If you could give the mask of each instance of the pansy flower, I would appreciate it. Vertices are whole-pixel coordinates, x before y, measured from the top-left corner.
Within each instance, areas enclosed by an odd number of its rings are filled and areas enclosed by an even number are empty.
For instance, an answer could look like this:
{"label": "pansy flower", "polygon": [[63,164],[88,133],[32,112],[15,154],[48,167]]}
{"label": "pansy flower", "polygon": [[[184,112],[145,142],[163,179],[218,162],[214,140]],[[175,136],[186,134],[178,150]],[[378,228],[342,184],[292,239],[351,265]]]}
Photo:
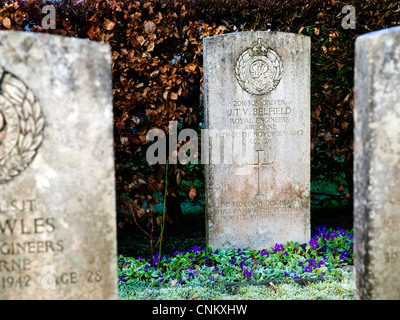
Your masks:
{"label": "pansy flower", "polygon": [[244,277],[247,278],[251,276],[253,271],[253,270],[244,269]]}
{"label": "pansy flower", "polygon": [[310,240],[309,243],[310,247],[313,249],[317,248],[318,247],[318,243],[316,239],[315,240],[314,238]]}
{"label": "pansy flower", "polygon": [[276,242],[275,247],[272,248],[273,252],[275,253],[279,251],[283,251],[284,250],[284,246],[281,244],[277,244]]}
{"label": "pansy flower", "polygon": [[309,273],[312,272],[312,267],[311,266],[307,266],[307,268],[306,266],[304,271]]}

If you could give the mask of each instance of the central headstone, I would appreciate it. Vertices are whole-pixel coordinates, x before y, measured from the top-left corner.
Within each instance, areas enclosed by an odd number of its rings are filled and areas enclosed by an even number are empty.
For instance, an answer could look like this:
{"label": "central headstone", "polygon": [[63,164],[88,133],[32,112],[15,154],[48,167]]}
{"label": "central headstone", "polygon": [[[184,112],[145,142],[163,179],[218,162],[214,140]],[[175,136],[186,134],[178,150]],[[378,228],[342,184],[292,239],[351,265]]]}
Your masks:
{"label": "central headstone", "polygon": [[206,186],[207,244],[214,248],[222,248],[261,249],[291,240],[303,243],[309,240],[310,233],[310,37],[279,32],[256,31],[227,34],[204,39],[205,122],[207,134],[204,145],[206,149]]}
{"label": "central headstone", "polygon": [[109,46],[81,39],[21,32],[0,32],[0,300],[9,299],[117,299],[117,268],[113,138],[112,87],[111,78],[111,55]]}

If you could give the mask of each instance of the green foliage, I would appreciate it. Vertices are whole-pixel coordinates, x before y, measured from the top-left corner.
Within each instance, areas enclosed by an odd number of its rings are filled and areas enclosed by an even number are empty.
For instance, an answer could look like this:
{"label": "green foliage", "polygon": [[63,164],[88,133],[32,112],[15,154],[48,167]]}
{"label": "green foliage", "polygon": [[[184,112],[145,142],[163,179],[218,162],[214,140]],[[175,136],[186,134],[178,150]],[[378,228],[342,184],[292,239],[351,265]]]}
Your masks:
{"label": "green foliage", "polygon": [[300,244],[289,241],[285,244],[276,244],[273,248],[256,251],[235,249],[228,248],[224,250],[218,249],[214,251],[209,247],[191,247],[188,251],[176,252],[171,256],[162,256],[156,255],[147,259],[140,257],[135,258],[119,256],[119,283],[142,285],[151,287],[177,285],[206,285],[231,282],[262,281],[281,279],[297,279],[333,276],[342,276],[346,273],[342,267],[352,263],[353,247],[353,236],[352,231],[348,231],[338,228],[336,230],[319,227],[318,232],[307,244]]}

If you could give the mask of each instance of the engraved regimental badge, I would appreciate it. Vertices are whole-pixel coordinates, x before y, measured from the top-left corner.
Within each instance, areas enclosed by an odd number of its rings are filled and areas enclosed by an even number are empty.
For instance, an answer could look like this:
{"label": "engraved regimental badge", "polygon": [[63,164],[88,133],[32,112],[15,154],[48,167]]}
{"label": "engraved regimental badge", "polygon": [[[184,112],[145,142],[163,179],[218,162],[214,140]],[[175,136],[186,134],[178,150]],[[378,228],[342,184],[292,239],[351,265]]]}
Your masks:
{"label": "engraved regimental badge", "polygon": [[29,166],[36,154],[42,142],[43,138],[44,118],[38,100],[30,89],[18,78],[4,69],[0,65],[0,184],[6,183],[16,177]]}
{"label": "engraved regimental badge", "polygon": [[282,77],[282,60],[278,54],[272,49],[262,43],[260,38],[256,43],[252,44],[252,46],[244,51],[239,57],[237,61],[236,69],[235,69],[237,81],[243,89],[251,94],[262,95],[269,93],[276,88]]}

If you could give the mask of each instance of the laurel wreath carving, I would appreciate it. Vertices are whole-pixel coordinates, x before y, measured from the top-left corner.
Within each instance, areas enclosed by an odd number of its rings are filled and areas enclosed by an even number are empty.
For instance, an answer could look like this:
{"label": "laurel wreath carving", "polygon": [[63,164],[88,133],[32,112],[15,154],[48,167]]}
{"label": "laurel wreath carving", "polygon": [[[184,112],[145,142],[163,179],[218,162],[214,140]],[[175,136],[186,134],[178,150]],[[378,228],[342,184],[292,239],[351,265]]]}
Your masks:
{"label": "laurel wreath carving", "polygon": [[237,61],[235,71],[237,80],[241,87],[246,91],[252,94],[262,95],[267,94],[274,90],[279,83],[282,77],[282,73],[283,69],[282,60],[276,52],[270,48],[267,47],[267,52],[264,56],[271,64],[273,68],[273,72],[271,82],[269,82],[267,86],[261,90],[254,88],[250,81],[247,73],[248,65],[249,60],[254,56],[252,50],[255,46],[249,48],[242,52]]}
{"label": "laurel wreath carving", "polygon": [[37,151],[43,140],[43,132],[45,120],[40,107],[39,101],[32,91],[20,80],[15,76],[0,67],[0,76],[3,81],[0,84],[0,95],[14,105],[15,110],[19,121],[19,132],[17,141],[10,151],[4,157],[0,159],[0,184],[6,183],[18,175],[28,167],[36,155]]}

